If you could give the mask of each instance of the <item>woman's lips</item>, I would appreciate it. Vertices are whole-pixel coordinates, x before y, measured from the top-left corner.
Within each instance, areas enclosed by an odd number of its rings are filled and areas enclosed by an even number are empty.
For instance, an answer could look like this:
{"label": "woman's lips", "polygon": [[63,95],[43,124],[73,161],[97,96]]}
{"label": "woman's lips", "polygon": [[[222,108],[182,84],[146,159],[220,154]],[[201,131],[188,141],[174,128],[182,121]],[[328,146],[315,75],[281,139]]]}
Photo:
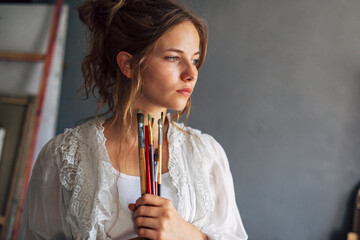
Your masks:
{"label": "woman's lips", "polygon": [[175,92],[177,92],[181,94],[182,95],[187,97],[191,95],[192,91],[192,89],[188,88],[182,88],[184,89],[180,89]]}

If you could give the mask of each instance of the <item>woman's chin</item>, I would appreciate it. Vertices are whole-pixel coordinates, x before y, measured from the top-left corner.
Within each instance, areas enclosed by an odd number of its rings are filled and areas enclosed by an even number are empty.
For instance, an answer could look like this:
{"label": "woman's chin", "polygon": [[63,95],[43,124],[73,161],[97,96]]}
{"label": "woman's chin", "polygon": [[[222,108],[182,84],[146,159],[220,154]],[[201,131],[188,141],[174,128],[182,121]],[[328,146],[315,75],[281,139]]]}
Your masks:
{"label": "woman's chin", "polygon": [[187,99],[185,100],[182,99],[182,100],[173,101],[169,102],[165,102],[161,104],[158,105],[160,105],[164,108],[165,108],[172,111],[180,112],[184,110],[184,109],[187,105]]}
{"label": "woman's chin", "polygon": [[180,104],[176,106],[174,106],[171,108],[170,109],[175,111],[180,112],[184,110],[186,106],[186,102],[185,104]]}

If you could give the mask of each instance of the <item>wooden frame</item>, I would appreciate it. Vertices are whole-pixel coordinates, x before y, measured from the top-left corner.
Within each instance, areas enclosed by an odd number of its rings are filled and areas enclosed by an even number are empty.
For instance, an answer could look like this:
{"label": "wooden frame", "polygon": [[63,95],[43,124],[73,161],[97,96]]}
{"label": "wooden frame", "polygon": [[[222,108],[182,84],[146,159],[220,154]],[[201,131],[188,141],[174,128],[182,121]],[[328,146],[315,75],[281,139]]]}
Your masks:
{"label": "wooden frame", "polygon": [[21,203],[21,198],[26,186],[26,179],[24,179],[26,171],[29,167],[29,150],[32,133],[30,127],[35,118],[34,105],[35,97],[23,96],[0,96],[0,123],[7,131],[3,151],[3,157],[0,163],[0,235],[0,239],[9,239],[12,234],[12,230],[15,220],[16,213],[20,211]]}

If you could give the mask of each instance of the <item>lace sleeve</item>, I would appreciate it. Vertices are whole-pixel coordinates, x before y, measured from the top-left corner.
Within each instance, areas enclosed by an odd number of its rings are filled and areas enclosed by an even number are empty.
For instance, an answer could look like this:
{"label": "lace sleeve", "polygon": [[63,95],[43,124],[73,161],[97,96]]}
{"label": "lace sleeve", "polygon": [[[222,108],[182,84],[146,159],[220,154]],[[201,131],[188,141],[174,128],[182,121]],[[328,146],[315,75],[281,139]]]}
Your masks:
{"label": "lace sleeve", "polygon": [[44,147],[39,154],[33,169],[31,179],[28,186],[25,203],[21,227],[19,235],[19,239],[26,239],[30,240],[35,239],[65,239],[72,238],[64,219],[66,212],[64,204],[64,195],[60,186],[59,173],[56,161],[55,148],[55,138],[48,143]]}
{"label": "lace sleeve", "polygon": [[245,231],[239,212],[236,202],[233,181],[227,157],[223,149],[218,142],[216,142],[210,135],[203,134],[206,144],[213,156],[210,166],[210,183],[212,187],[215,200],[215,209],[210,213],[209,222],[210,224],[201,229],[206,234],[207,234],[210,240],[226,239],[229,240],[246,240],[248,237]]}

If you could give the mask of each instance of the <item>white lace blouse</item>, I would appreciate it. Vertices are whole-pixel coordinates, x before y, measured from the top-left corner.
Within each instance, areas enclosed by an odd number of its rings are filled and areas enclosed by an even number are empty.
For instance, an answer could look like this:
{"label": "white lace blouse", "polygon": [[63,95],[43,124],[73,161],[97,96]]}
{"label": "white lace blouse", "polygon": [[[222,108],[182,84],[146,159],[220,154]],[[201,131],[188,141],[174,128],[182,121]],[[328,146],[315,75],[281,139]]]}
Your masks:
{"label": "white lace blouse", "polygon": [[[113,220],[115,216],[111,214],[114,204],[118,204],[112,190],[116,187],[116,179],[112,173],[112,166],[106,149],[103,125],[104,119],[90,121],[73,129],[69,129],[48,142],[40,153],[33,170],[27,193],[19,239],[111,239],[108,235],[107,223]],[[183,132],[170,124],[167,135],[169,144],[169,160],[168,165],[171,182],[177,190],[178,199],[177,210],[182,218],[195,226],[207,235],[209,239],[232,239],[243,240],[248,239],[236,204],[232,177],[227,158],[223,149],[212,137],[197,130],[177,124],[188,133]]]}

